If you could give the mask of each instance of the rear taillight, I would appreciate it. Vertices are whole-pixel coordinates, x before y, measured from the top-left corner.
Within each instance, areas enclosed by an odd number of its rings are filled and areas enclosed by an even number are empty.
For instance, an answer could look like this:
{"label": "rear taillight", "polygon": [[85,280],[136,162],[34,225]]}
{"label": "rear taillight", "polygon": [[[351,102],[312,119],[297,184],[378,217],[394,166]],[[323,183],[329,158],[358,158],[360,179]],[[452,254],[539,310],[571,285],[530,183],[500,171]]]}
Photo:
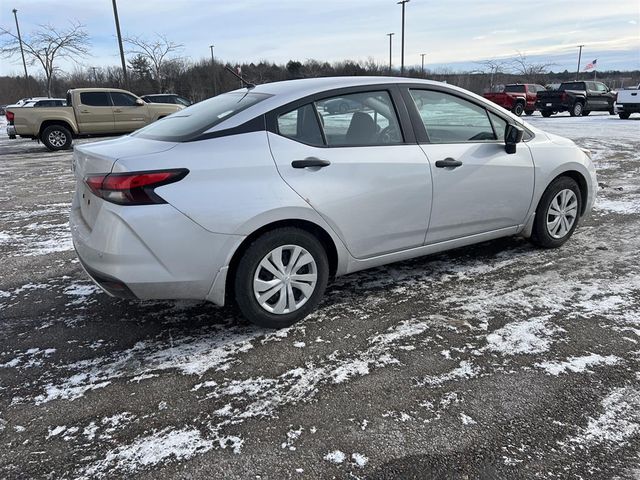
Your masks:
{"label": "rear taillight", "polygon": [[14,118],[14,113],[10,112],[11,111],[6,111],[5,113],[7,121],[9,122],[13,122]]}
{"label": "rear taillight", "polygon": [[186,169],[172,169],[170,170],[101,174],[102,175],[92,175],[85,177],[85,183],[95,195],[107,201],[122,205],[140,205],[161,204],[168,203],[154,192],[154,188],[179,181],[190,172]]}
{"label": "rear taillight", "polygon": [[561,96],[561,101],[563,102],[567,101],[568,97],[567,93],[565,92],[563,92]]}

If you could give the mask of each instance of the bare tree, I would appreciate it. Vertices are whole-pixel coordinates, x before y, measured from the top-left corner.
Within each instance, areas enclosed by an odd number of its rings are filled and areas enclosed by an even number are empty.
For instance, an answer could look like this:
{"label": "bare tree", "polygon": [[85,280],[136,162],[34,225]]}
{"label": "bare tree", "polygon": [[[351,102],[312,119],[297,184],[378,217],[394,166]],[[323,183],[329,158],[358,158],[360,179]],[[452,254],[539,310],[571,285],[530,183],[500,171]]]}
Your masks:
{"label": "bare tree", "polygon": [[[40,25],[39,29],[22,38],[22,45],[31,65],[38,63],[42,66],[46,80],[47,96],[52,97],[52,83],[54,75],[60,71],[56,64],[57,60],[64,58],[74,61],[88,53],[90,44],[89,37],[84,25],[77,22],[72,22],[67,29],[58,29],[50,25]],[[20,53],[20,45],[18,36],[11,31],[0,27],[0,37],[4,37],[0,45],[0,55],[8,59]]]}
{"label": "bare tree", "polygon": [[126,53],[131,54],[147,59],[150,64],[153,77],[157,84],[159,93],[163,92],[164,82],[166,75],[166,68],[181,58],[174,54],[182,50],[183,45],[172,42],[165,35],[156,34],[156,39],[150,40],[140,37],[128,37],[123,40],[129,45]]}
{"label": "bare tree", "polygon": [[494,86],[494,80],[498,74],[505,73],[505,69],[510,65],[510,61],[499,59],[490,59],[477,62],[481,67],[479,70],[483,73],[490,73],[490,90],[493,90]]}
{"label": "bare tree", "polygon": [[535,63],[530,61],[524,53],[518,51],[516,57],[511,60],[511,67],[514,73],[523,76],[525,81],[532,82],[540,82],[542,77],[544,77],[548,72],[550,67],[554,65],[553,63]]}

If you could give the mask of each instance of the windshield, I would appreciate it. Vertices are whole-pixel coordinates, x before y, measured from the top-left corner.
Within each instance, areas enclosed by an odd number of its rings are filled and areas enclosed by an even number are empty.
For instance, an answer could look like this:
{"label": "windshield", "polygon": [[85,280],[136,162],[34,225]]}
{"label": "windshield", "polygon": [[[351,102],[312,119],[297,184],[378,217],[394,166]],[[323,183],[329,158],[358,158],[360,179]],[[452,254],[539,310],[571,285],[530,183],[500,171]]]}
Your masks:
{"label": "windshield", "polygon": [[271,96],[272,95],[249,92],[234,92],[220,95],[191,106],[153,123],[133,133],[132,135],[154,140],[178,142],[191,140],[207,130]]}
{"label": "windshield", "polygon": [[525,85],[507,85],[504,90],[504,92],[511,93],[525,93]]}

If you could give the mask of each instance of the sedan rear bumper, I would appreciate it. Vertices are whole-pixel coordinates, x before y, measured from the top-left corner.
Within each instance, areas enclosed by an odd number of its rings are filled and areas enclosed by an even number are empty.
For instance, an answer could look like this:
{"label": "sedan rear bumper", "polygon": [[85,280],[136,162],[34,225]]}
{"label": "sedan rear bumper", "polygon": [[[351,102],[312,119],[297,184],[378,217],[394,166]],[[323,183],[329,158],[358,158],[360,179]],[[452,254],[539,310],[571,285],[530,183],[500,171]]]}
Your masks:
{"label": "sedan rear bumper", "polygon": [[7,125],[6,130],[7,135],[11,138],[15,138],[17,134],[16,131],[15,125]]}

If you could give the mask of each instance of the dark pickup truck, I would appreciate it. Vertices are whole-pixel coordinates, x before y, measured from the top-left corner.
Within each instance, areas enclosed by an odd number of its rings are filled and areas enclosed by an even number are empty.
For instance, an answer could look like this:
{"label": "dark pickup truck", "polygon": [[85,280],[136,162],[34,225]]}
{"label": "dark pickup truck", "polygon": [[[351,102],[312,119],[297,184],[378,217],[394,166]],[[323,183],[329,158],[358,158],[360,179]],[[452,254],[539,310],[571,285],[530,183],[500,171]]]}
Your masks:
{"label": "dark pickup truck", "polygon": [[528,115],[532,115],[536,109],[535,104],[537,93],[546,90],[543,86],[535,84],[511,84],[505,86],[504,90],[498,93],[494,92],[483,93],[483,97],[495,103],[519,116],[524,112]]}
{"label": "dark pickup truck", "polygon": [[614,108],[615,98],[615,93],[610,90],[606,85],[600,82],[590,81],[576,81],[572,82],[563,82],[557,90],[540,92],[537,94],[536,107],[544,117],[548,117],[555,113],[568,111],[571,116],[586,116],[592,111],[608,111],[611,115],[615,114]]}

